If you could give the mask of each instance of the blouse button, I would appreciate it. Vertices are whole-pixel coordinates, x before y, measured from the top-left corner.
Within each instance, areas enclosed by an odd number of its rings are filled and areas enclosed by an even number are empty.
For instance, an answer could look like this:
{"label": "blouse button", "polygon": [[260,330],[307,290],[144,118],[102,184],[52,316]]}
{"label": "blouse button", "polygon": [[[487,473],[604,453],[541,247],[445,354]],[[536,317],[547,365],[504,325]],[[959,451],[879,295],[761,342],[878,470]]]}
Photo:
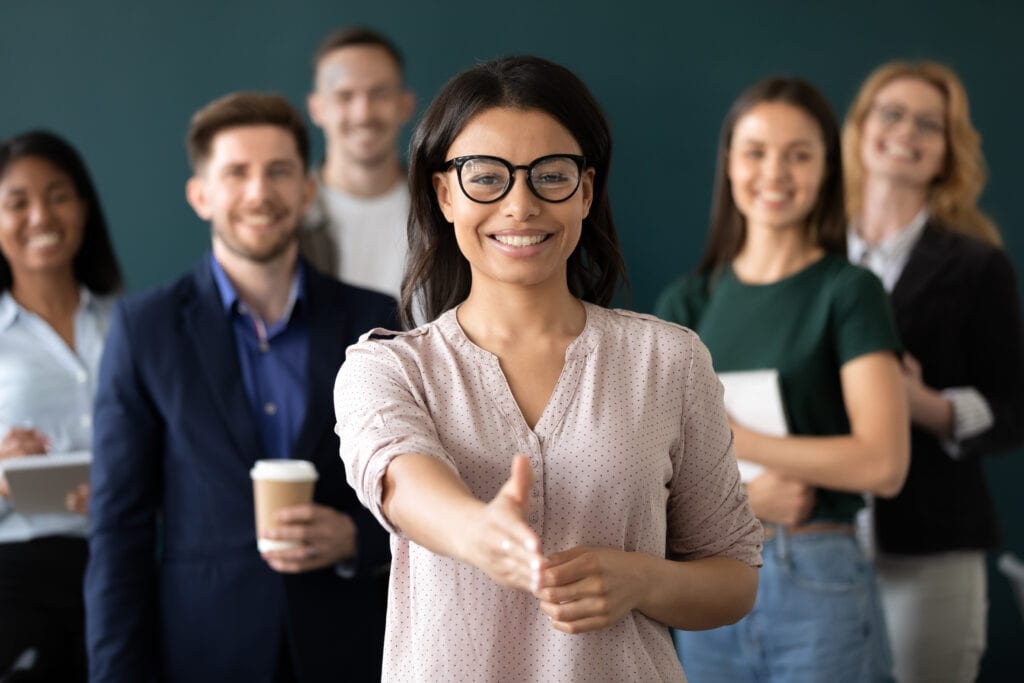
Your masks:
{"label": "blouse button", "polygon": [[275,415],[277,411],[277,406],[272,402],[267,402],[264,406],[264,413],[269,416]]}

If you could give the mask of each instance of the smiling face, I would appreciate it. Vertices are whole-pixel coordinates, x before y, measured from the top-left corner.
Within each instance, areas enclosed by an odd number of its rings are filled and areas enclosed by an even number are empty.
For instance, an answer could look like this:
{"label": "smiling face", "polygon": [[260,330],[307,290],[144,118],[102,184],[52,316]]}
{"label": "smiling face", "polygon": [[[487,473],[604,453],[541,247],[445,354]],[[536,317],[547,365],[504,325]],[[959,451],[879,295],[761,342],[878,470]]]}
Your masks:
{"label": "smiling face", "polygon": [[733,130],[728,156],[728,172],[733,200],[747,222],[747,229],[805,229],[807,219],[815,205],[824,177],[826,151],[821,129],[815,120],[800,108],[781,102],[763,102],[754,106],[738,119]]}
{"label": "smiling face", "polygon": [[8,262],[15,281],[34,272],[72,270],[74,258],[81,246],[87,217],[87,206],[76,190],[70,176],[48,161],[38,157],[26,156],[11,162],[0,180],[0,250]]}
{"label": "smiling face", "polygon": [[400,130],[412,115],[414,100],[412,93],[405,89],[398,64],[383,47],[374,45],[351,45],[326,54],[317,65],[315,91],[307,98],[311,120],[324,131],[330,152],[340,154],[347,162],[371,167],[390,162],[397,157],[397,141]]}
{"label": "smiling face", "polygon": [[296,247],[300,220],[313,196],[314,186],[306,172],[293,135],[286,129],[271,125],[254,125],[224,129],[213,138],[209,157],[188,184],[187,195],[190,203],[200,217],[211,222],[215,251],[228,257],[263,263],[270,262]]}
{"label": "smiling face", "polygon": [[947,149],[945,133],[946,123],[946,104],[944,95],[938,88],[922,80],[910,76],[893,80],[878,90],[864,123],[860,153],[867,175],[920,188],[926,188],[940,175],[944,167]]}
{"label": "smiling face", "polygon": [[[460,187],[456,169],[434,174],[434,186],[439,206],[446,219],[453,224],[460,251],[470,264],[474,289],[489,283],[501,283],[527,287],[549,287],[568,290],[566,262],[579,242],[583,220],[588,214],[593,197],[594,169],[585,169],[578,190],[566,202],[552,203],[538,198],[528,187],[525,170],[516,170],[513,186],[503,198],[493,203],[483,204],[469,199]],[[554,154],[582,154],[581,148],[570,132],[555,119],[543,111],[491,108],[471,118],[448,149],[447,159],[471,155],[486,155],[501,158],[513,164],[526,166],[538,158]]]}

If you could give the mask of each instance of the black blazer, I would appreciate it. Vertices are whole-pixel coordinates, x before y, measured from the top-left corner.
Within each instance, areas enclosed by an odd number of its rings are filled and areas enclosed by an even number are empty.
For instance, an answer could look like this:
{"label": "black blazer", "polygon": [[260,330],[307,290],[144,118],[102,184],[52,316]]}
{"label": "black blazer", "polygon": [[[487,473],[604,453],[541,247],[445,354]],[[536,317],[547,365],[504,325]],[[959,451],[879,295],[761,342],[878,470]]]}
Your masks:
{"label": "black blazer", "polygon": [[902,492],[892,500],[876,499],[876,536],[879,548],[889,553],[920,554],[961,549],[987,549],[998,544],[996,520],[980,456],[1016,447],[1024,441],[1024,346],[1020,303],[1012,265],[1000,249],[948,230],[931,220],[912,252],[891,297],[897,323],[905,349],[920,361],[925,384],[936,389],[971,385],[983,395],[994,412],[995,424],[987,431],[961,443],[962,458],[954,460],[942,448],[938,438],[914,426],[912,431],[910,471]]}
{"label": "black blazer", "polygon": [[350,514],[359,530],[359,573],[354,579],[339,578],[333,567],[289,576],[270,570],[257,552],[250,468],[264,453],[242,380],[230,319],[224,312],[209,261],[204,257],[192,272],[166,287],[123,300],[116,309],[100,370],[94,422],[94,442],[91,553],[85,584],[90,681],[273,681],[283,641],[287,641],[300,681],[379,680],[384,634],[384,602],[376,569],[388,560],[387,536],[347,484],[334,429],[333,384],[347,347],[372,326],[394,326],[395,303],[389,297],[341,284],[308,268],[303,309],[310,333],[307,412],[292,455],[314,462],[319,474],[314,500]]}

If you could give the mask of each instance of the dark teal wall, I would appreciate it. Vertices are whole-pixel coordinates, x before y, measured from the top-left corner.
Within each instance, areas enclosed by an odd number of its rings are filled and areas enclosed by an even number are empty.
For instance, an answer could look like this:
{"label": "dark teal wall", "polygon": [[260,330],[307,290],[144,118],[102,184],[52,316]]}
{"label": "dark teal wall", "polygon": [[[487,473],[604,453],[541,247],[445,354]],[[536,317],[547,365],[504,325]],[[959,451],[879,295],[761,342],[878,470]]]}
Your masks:
{"label": "dark teal wall", "polygon": [[[950,63],[965,80],[993,176],[981,203],[1003,228],[1009,253],[1020,271],[1024,268],[1024,235],[1018,228],[1022,146],[1020,117],[1024,106],[1020,33],[1024,23],[1024,4],[1013,2],[872,2],[848,3],[736,0],[724,3],[581,0],[490,2],[368,0],[294,2],[187,0],[177,2],[0,0],[0,137],[39,125],[55,129],[79,145],[95,174],[132,290],[164,281],[183,270],[209,244],[206,230],[183,201],[187,169],[182,140],[190,112],[214,97],[234,89],[275,89],[301,105],[310,80],[309,54],[325,32],[344,23],[366,22],[391,35],[407,54],[409,84],[419,94],[421,108],[448,76],[477,60],[514,52],[537,53],[571,66],[591,86],[612,121],[618,148],[610,187],[632,282],[634,308],[649,310],[659,289],[674,275],[693,266],[703,245],[718,125],[727,106],[740,89],[768,73],[797,73],[817,83],[842,113],[868,70],[887,59],[925,57]],[[991,645],[986,670],[989,679],[1023,661],[1024,626],[1001,576],[993,576]],[[1024,480],[1024,459],[1017,454],[989,464],[1008,546],[1024,556],[1024,510],[1015,491]]]}

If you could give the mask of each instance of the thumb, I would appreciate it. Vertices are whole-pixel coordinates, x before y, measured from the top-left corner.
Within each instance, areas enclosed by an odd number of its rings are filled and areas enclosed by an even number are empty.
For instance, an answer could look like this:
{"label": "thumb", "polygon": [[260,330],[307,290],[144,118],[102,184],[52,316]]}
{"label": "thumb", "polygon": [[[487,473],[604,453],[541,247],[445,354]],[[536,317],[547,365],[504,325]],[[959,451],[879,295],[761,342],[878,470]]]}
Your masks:
{"label": "thumb", "polygon": [[526,505],[529,492],[533,482],[533,473],[527,457],[521,454],[514,456],[511,471],[511,476],[502,488],[501,494],[511,499],[520,506]]}

